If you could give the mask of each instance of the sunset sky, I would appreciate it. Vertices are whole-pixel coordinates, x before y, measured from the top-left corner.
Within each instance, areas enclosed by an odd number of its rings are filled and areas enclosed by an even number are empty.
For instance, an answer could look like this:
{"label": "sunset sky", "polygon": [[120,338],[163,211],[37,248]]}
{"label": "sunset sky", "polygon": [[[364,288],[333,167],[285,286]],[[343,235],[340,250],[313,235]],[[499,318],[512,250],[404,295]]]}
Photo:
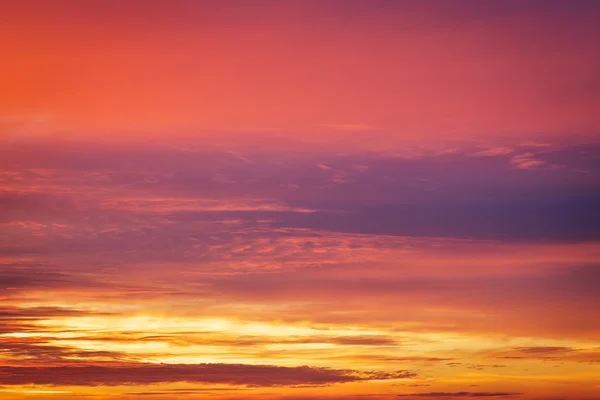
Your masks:
{"label": "sunset sky", "polygon": [[395,400],[487,398],[494,400],[600,400],[600,0],[0,0],[0,400],[90,399]]}

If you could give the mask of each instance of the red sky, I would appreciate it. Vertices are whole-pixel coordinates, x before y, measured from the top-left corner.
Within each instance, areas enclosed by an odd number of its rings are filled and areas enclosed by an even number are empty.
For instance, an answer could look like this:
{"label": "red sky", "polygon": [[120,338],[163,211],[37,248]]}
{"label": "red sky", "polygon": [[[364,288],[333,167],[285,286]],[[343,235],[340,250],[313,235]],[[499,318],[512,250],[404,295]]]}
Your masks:
{"label": "red sky", "polygon": [[329,131],[372,132],[367,135],[390,139],[428,136],[436,138],[488,135],[591,134],[600,127],[597,111],[600,59],[595,45],[600,32],[597,8],[593,2],[490,2],[465,1],[456,6],[444,2],[378,1],[219,2],[189,1],[110,1],[4,2],[2,18],[2,65],[0,85],[3,95],[0,108],[5,119],[35,120],[47,131],[108,136],[130,132],[178,135],[188,133],[214,135],[214,131],[280,131],[284,135],[321,135]]}
{"label": "red sky", "polygon": [[278,399],[287,400],[432,398],[436,399],[599,400],[600,352],[600,213],[600,3],[582,0],[462,1],[359,0],[285,1],[97,0],[0,1],[0,399]]}

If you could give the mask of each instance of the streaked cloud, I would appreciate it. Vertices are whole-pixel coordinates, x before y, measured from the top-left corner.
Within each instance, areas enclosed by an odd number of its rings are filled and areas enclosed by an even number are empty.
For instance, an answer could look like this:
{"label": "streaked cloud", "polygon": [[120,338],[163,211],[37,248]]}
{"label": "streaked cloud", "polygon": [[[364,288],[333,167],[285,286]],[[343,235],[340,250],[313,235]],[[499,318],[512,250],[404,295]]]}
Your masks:
{"label": "streaked cloud", "polygon": [[0,15],[0,104],[0,397],[5,400],[83,398],[108,399],[334,400],[449,399],[598,400],[600,369],[600,213],[600,99],[599,4],[588,1],[465,0],[461,2],[372,0],[295,2],[276,1],[106,0],[100,2],[24,0],[3,5]]}

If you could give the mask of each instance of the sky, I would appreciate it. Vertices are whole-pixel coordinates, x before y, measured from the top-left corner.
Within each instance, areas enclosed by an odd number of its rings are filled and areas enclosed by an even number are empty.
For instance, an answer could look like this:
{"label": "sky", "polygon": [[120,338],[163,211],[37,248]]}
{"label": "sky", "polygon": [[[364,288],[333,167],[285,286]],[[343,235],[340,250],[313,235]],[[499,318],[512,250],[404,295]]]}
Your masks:
{"label": "sky", "polygon": [[600,2],[589,0],[394,0],[198,1],[187,0],[0,0],[0,398],[10,400],[97,399],[358,400],[490,398],[496,400],[600,400],[600,113]]}

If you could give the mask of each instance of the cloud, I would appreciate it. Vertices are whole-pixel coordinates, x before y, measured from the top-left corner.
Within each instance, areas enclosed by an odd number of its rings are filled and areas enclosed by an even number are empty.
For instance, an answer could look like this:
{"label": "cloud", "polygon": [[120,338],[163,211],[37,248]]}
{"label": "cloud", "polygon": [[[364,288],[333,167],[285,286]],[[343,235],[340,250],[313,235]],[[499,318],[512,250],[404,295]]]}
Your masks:
{"label": "cloud", "polygon": [[[4,305],[0,307],[0,321],[32,321],[55,318],[58,317],[71,317],[75,316],[88,315],[90,311],[61,307],[46,306],[36,307],[20,307]],[[105,313],[101,313],[101,315],[106,315]]]}
{"label": "cloud", "polygon": [[[83,282],[76,283],[72,276],[62,272],[54,271],[50,268],[39,265],[7,264],[0,264],[0,293],[3,294],[10,292],[19,291],[42,287],[51,288],[56,288],[83,285]],[[97,286],[97,282],[88,282],[93,286]],[[19,251],[24,251],[20,248]]]}
{"label": "cloud", "polygon": [[454,358],[431,357],[425,356],[408,356],[406,357],[382,354],[353,354],[346,356],[334,356],[333,359],[346,360],[358,360],[366,362],[378,362],[393,363],[395,364],[399,362],[404,363],[411,363],[422,364],[439,363],[454,360]]}
{"label": "cloud", "polygon": [[[317,313],[313,307],[296,307],[285,316],[291,321],[306,318],[323,323],[387,323],[400,320],[400,326],[410,330],[469,332],[491,333],[500,331],[509,334],[545,336],[550,332],[557,337],[588,337],[600,331],[600,323],[594,316],[593,311],[600,302],[600,294],[595,288],[596,276],[600,270],[596,264],[585,267],[550,270],[541,278],[538,272],[500,276],[496,275],[476,277],[468,275],[443,278],[434,274],[409,277],[382,273],[378,278],[373,271],[382,271],[378,268],[354,269],[351,273],[341,268],[313,268],[210,279],[210,291],[231,300],[262,304],[269,303],[279,304],[309,298],[320,305]],[[539,319],[549,307],[555,307],[553,318]],[[392,304],[403,304],[405,308],[395,309]],[[514,306],[519,306],[520,313],[514,313]],[[439,303],[444,303],[444,310],[439,310]],[[537,320],[535,325],[527,322]]]}
{"label": "cloud", "polygon": [[436,398],[457,397],[500,397],[515,396],[519,396],[523,393],[503,392],[430,392],[426,393],[406,394],[397,395],[403,397],[432,397]]}
{"label": "cloud", "polygon": [[516,360],[536,360],[568,362],[591,363],[600,363],[600,347],[592,348],[579,348],[564,346],[531,346],[529,347],[520,347],[494,351],[483,353],[489,356],[501,359]]}
{"label": "cloud", "polygon": [[[119,352],[99,350],[100,351],[83,350],[69,346],[50,345],[47,340],[34,338],[10,338],[0,338],[0,354],[4,362],[9,361],[14,364],[24,365],[41,364],[52,365],[53,363],[66,362],[83,359],[99,361],[109,361],[133,359],[136,358]],[[32,330],[29,332],[36,332]]]}
{"label": "cloud", "polygon": [[191,387],[191,388],[160,390],[137,392],[128,392],[124,395],[143,396],[183,396],[207,394],[215,394],[220,392],[239,391],[249,391],[254,389],[252,388],[228,387],[217,387],[199,388],[195,388]]}
{"label": "cloud", "polygon": [[525,170],[530,169],[538,169],[546,164],[543,160],[536,158],[532,152],[523,153],[515,156],[509,162],[517,167],[516,168]]}
{"label": "cloud", "polygon": [[479,151],[473,154],[473,156],[478,157],[487,157],[502,156],[507,155],[513,152],[514,150],[510,148],[506,147],[493,147],[491,148]]}
{"label": "cloud", "polygon": [[[217,335],[197,335],[190,337],[174,334],[170,336],[157,337],[172,344],[187,346],[192,345],[215,346],[264,346],[276,344],[281,345],[325,344],[333,344],[339,346],[347,346],[351,347],[360,346],[376,347],[383,346],[394,346],[400,344],[397,340],[390,336],[376,335],[359,335],[337,336],[329,336],[325,334],[314,334],[309,337],[303,336],[269,337],[260,336],[242,335],[228,336],[224,331]],[[120,340],[128,340],[127,338],[112,338]],[[131,338],[130,340],[141,340],[139,339]]]}
{"label": "cloud", "polygon": [[374,380],[383,380],[413,378],[416,374],[409,371],[385,372],[362,372],[354,370],[339,370],[304,366],[298,367],[287,367],[264,365],[224,364],[178,364],[110,363],[112,364],[47,366],[27,367],[0,366],[0,374],[3,378],[3,385],[21,385],[94,386],[147,385],[177,382],[240,385],[251,387],[268,387],[313,385],[324,386],[340,383]]}

